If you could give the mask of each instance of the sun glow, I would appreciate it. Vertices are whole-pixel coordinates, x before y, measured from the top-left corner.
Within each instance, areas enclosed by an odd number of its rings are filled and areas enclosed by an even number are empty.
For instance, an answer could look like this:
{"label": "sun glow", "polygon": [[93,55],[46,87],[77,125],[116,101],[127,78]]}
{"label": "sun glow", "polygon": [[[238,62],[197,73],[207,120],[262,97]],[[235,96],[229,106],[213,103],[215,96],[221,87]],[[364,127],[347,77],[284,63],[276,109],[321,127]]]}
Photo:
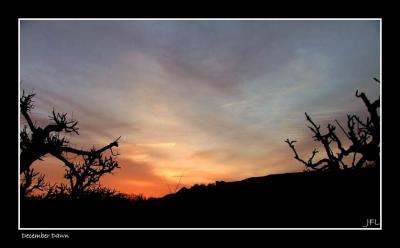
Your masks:
{"label": "sun glow", "polygon": [[[54,107],[59,112],[71,114],[79,123],[79,135],[68,137],[71,147],[86,149],[103,147],[122,135],[119,146],[112,149],[121,168],[101,179],[101,184],[126,193],[143,194],[147,196],[162,196],[170,191],[165,184],[174,185],[180,180],[181,185],[245,179],[249,177],[303,170],[303,166],[293,159],[293,153],[283,141],[288,138],[299,140],[298,146],[301,157],[307,157],[314,146],[304,115],[305,110],[319,122],[345,117],[347,113],[364,110],[362,103],[354,104],[354,89],[360,89],[373,99],[380,94],[377,85],[367,83],[372,75],[379,77],[379,24],[374,21],[314,21],[310,22],[250,21],[121,21],[111,22],[55,21],[22,21],[21,26],[21,59],[20,63],[21,91],[34,91],[36,100],[32,115],[35,123],[40,127],[49,122],[48,116]],[[37,161],[37,168],[51,182],[66,182],[63,177],[65,165],[48,155],[43,161]],[[21,125],[25,123],[21,116]]]}

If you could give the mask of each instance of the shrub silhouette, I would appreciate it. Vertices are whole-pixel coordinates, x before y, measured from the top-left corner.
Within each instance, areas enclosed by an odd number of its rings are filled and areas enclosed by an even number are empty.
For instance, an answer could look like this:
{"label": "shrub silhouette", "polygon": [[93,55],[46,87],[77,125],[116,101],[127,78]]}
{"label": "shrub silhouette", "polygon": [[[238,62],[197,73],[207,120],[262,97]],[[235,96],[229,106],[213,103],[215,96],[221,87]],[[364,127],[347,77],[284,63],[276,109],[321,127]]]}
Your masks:
{"label": "shrub silhouette", "polygon": [[[347,132],[343,127],[336,119],[335,121],[346,137],[351,142],[347,149],[336,133],[336,126],[331,124],[326,125],[328,131],[325,135],[321,131],[321,127],[315,123],[307,113],[305,113],[306,119],[312,125],[308,126],[314,135],[314,140],[322,144],[326,153],[326,157],[316,162],[312,162],[318,151],[314,147],[311,157],[306,161],[299,157],[294,144],[297,140],[285,140],[294,153],[294,158],[302,163],[308,168],[315,170],[336,170],[353,168],[358,169],[366,166],[367,162],[371,162],[374,166],[379,166],[380,160],[380,118],[378,114],[378,109],[380,106],[379,98],[372,103],[363,92],[359,94],[358,89],[355,95],[363,101],[368,110],[369,116],[364,123],[358,115],[347,115]],[[353,159],[350,165],[344,160],[349,157]],[[334,154],[334,145],[336,145],[338,152]],[[380,83],[379,79],[374,78],[374,80]]]}
{"label": "shrub silhouette", "polygon": [[[119,167],[117,162],[112,158],[119,154],[114,154],[112,148],[117,147],[119,138],[107,145],[99,149],[93,148],[89,150],[76,149],[70,146],[66,134],[75,134],[79,135],[77,126],[78,121],[69,118],[66,113],[58,113],[53,110],[52,114],[49,118],[52,123],[44,127],[37,126],[30,117],[31,111],[34,107],[33,100],[34,94],[30,94],[26,95],[24,91],[20,99],[20,111],[27,123],[20,132],[20,172],[23,176],[21,183],[21,193],[24,197],[30,194],[35,190],[48,190],[48,195],[61,194],[68,192],[71,197],[78,198],[86,190],[95,186],[104,174],[111,173],[114,169]],[[37,160],[42,160],[44,156],[50,154],[64,163],[66,170],[64,177],[69,181],[69,187],[63,184],[59,185],[51,185],[44,182],[44,175],[38,173],[30,166]],[[80,156],[84,162],[79,163],[67,158],[66,154],[74,154]],[[108,157],[104,156],[105,151],[111,151]]]}
{"label": "shrub silhouette", "polygon": [[95,149],[92,149],[90,154],[86,155],[82,155],[83,157],[83,162],[79,163],[75,163],[67,161],[64,163],[68,163],[66,172],[64,176],[69,181],[70,185],[69,192],[72,197],[76,198],[82,195],[88,189],[92,186],[97,184],[100,179],[104,174],[111,173],[115,168],[119,168],[118,162],[113,159],[114,153],[108,157],[104,157],[101,153],[97,153]]}
{"label": "shrub silhouette", "polygon": [[[295,154],[295,158],[305,164],[307,168],[318,170],[338,170],[338,173],[301,172],[280,174],[249,178],[234,182],[217,181],[209,184],[195,184],[189,188],[183,187],[179,189],[180,179],[173,192],[162,197],[147,199],[141,195],[127,195],[99,185],[99,179],[103,174],[112,172],[119,165],[114,160],[113,146],[118,146],[118,139],[109,145],[97,150],[82,151],[69,147],[65,138],[55,137],[52,144],[50,136],[38,145],[51,151],[47,152],[64,162],[66,170],[65,177],[70,184],[49,185],[44,183],[44,177],[28,166],[23,172],[28,175],[24,179],[29,186],[26,192],[39,189],[48,191],[45,195],[25,197],[21,199],[21,227],[73,227],[103,227],[107,228],[136,227],[142,228],[151,227],[223,227],[269,227],[276,228],[282,227],[307,228],[323,227],[327,228],[360,227],[369,219],[379,219],[380,213],[379,171],[377,167],[354,170],[340,170],[346,168],[357,168],[366,167],[366,162],[379,163],[379,117],[377,113],[379,106],[379,99],[371,103],[364,93],[355,95],[362,99],[371,114],[365,123],[357,115],[348,115],[347,131],[337,122],[338,127],[343,131],[350,142],[349,146],[339,138],[333,125],[328,125],[328,134],[323,134],[319,126],[306,114],[307,120],[316,141],[323,143],[328,157],[313,163],[317,150],[313,151],[311,158],[306,162],[299,157],[294,146],[294,141],[286,140]],[[26,146],[24,152],[40,159],[43,155],[32,147],[34,137],[40,130],[28,134],[25,127],[21,135],[28,137],[22,145]],[[79,155],[82,162],[70,161],[63,155],[68,152]],[[68,125],[70,130],[77,129],[74,121],[61,116]],[[345,163],[345,158],[354,158],[350,166]],[[335,155],[333,145],[337,146],[339,153]],[[107,150],[112,154],[108,157],[104,155]],[[50,150],[54,145],[58,150]],[[25,99],[32,99],[28,94]],[[59,135],[61,131],[51,135]],[[53,110],[53,116],[58,116]]]}

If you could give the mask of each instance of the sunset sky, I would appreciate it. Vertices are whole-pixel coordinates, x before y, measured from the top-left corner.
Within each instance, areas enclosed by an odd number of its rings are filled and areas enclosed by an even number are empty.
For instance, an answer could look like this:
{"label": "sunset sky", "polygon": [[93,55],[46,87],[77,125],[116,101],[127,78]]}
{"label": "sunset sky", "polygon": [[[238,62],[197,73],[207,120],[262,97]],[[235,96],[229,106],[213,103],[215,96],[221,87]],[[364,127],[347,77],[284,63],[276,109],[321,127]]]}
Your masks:
{"label": "sunset sky", "polygon": [[[80,135],[70,136],[72,146],[82,148],[101,147],[121,136],[118,161],[121,167],[100,182],[125,193],[143,194],[147,196],[162,196],[174,190],[180,180],[180,186],[190,186],[196,183],[210,183],[221,180],[230,181],[271,174],[304,170],[303,165],[293,159],[292,152],[284,140],[289,138],[298,140],[299,153],[307,158],[314,145],[305,121],[304,111],[309,113],[316,122],[325,123],[330,120],[345,118],[347,113],[360,113],[365,110],[362,102],[354,96],[356,89],[363,91],[372,99],[379,97],[379,85],[371,79],[380,76],[380,39],[379,20],[354,21],[336,20],[300,21],[244,20],[192,21],[164,20],[40,21],[22,20],[20,27],[20,87],[26,91],[36,93],[35,106],[31,116],[38,124],[45,125],[52,110],[68,113],[79,121]],[[64,170],[61,162],[49,156],[44,161],[35,163],[35,168],[46,174],[47,179],[52,182],[62,181]]]}

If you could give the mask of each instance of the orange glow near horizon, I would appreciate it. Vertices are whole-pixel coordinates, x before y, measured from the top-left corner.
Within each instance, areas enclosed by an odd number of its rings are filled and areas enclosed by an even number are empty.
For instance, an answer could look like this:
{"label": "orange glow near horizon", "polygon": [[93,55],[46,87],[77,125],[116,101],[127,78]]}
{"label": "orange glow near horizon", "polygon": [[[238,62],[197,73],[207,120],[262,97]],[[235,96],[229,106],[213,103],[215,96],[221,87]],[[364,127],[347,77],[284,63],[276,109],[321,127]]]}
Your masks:
{"label": "orange glow near horizon", "polygon": [[[20,20],[20,91],[36,93],[31,117],[38,126],[44,127],[51,122],[48,117],[54,109],[78,121],[79,135],[68,136],[71,146],[80,149],[100,148],[120,137],[119,146],[112,150],[120,154],[117,158],[121,168],[101,179],[100,184],[128,194],[142,194],[148,197],[158,197],[173,192],[178,188],[221,181],[233,181],[271,174],[302,171],[305,167],[293,158],[293,153],[284,141],[288,138],[298,140],[297,149],[302,158],[307,159],[315,145],[308,129],[304,113],[308,112],[315,122],[326,128],[327,122],[337,119],[345,124],[347,113],[365,113],[365,105],[353,95],[358,88],[371,99],[377,99],[380,93],[378,84],[370,83],[372,77],[380,78],[380,21],[320,20],[310,21],[248,20],[222,21],[168,20],[68,21]],[[36,161],[34,165],[52,183],[65,181],[63,163],[47,155],[43,161]],[[21,115],[21,128],[27,123]]]}
{"label": "orange glow near horizon", "polygon": [[[196,184],[206,184],[221,180],[228,181],[242,180],[248,177],[261,176],[283,172],[291,169],[276,165],[276,167],[271,166],[269,172],[267,169],[259,170],[252,170],[251,166],[247,168],[246,172],[241,171],[232,166],[230,168],[229,164],[235,164],[235,161],[226,160],[224,165],[214,161],[212,156],[216,156],[215,152],[203,152],[195,153],[189,149],[183,149],[181,145],[171,142],[169,143],[155,143],[131,145],[127,144],[121,144],[118,150],[120,154],[117,159],[121,168],[116,170],[111,174],[105,175],[100,182],[101,185],[115,189],[119,192],[129,194],[139,195],[141,194],[147,197],[161,197],[167,194],[175,192],[183,187],[190,187]],[[37,170],[46,175],[46,180],[52,183],[68,183],[63,177],[64,170],[63,164],[55,158],[47,155],[43,161],[36,161],[33,166]],[[177,149],[177,151],[167,151],[172,154],[176,157],[169,162],[151,155],[156,154],[165,149]],[[274,160],[270,156],[269,161],[274,163]],[[285,163],[278,159],[276,163]],[[289,158],[287,164],[291,164],[289,162],[292,158]]]}

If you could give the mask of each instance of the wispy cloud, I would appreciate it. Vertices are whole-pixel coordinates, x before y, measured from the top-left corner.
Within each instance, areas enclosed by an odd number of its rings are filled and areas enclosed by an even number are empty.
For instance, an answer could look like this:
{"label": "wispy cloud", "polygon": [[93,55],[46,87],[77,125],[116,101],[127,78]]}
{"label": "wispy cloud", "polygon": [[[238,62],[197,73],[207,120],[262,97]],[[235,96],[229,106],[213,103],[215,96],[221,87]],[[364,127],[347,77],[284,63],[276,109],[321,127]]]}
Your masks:
{"label": "wispy cloud", "polygon": [[252,102],[249,100],[240,100],[242,101],[230,102],[222,105],[221,107],[225,108],[230,107],[234,107],[238,105],[247,105]]}
{"label": "wispy cloud", "polygon": [[162,148],[171,148],[176,146],[176,143],[170,142],[168,143],[157,143],[141,144],[137,144],[138,146],[145,147]]}
{"label": "wispy cloud", "polygon": [[[354,97],[354,91],[358,88],[373,98],[379,96],[379,87],[369,81],[373,77],[379,77],[379,22],[373,21],[107,21],[23,21],[21,27],[21,88],[37,92],[37,101],[33,116],[39,125],[46,124],[48,112],[54,107],[57,111],[69,113],[80,122],[81,135],[70,138],[74,145],[86,147],[103,145],[121,135],[120,158],[122,169],[113,176],[108,177],[104,182],[126,192],[143,192],[149,195],[159,195],[168,191],[165,180],[173,184],[175,175],[185,174],[184,184],[222,179],[226,180],[301,169],[282,140],[292,137],[297,139],[309,136],[304,117],[305,111],[323,125],[350,112],[361,113],[365,106]],[[299,145],[299,151],[306,153],[314,144],[306,140]]]}

